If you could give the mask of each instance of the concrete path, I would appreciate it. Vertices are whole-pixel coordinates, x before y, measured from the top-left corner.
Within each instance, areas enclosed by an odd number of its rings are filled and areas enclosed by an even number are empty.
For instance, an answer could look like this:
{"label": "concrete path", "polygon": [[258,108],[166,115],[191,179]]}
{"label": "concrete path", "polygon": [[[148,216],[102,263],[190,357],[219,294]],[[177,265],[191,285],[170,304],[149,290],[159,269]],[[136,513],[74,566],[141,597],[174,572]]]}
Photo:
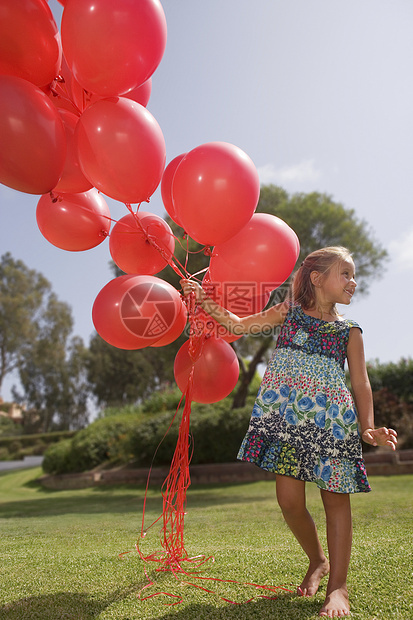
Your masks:
{"label": "concrete path", "polygon": [[26,456],[23,460],[5,461],[0,461],[0,471],[14,470],[17,469],[37,467],[41,465],[43,460],[43,456]]}

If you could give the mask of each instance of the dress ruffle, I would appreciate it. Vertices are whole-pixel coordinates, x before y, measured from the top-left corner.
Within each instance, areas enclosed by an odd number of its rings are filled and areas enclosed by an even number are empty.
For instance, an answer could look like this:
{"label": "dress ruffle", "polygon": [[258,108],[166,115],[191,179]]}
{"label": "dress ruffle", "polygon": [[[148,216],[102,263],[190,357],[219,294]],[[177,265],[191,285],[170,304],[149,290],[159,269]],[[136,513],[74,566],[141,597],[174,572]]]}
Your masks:
{"label": "dress ruffle", "polygon": [[364,461],[361,457],[353,460],[323,456],[307,450],[300,450],[282,441],[271,441],[264,437],[248,432],[244,439],[238,454],[238,459],[252,463],[269,472],[276,474],[289,476],[297,479],[315,483],[321,489],[339,493],[346,493],[369,492],[371,488],[368,481]]}

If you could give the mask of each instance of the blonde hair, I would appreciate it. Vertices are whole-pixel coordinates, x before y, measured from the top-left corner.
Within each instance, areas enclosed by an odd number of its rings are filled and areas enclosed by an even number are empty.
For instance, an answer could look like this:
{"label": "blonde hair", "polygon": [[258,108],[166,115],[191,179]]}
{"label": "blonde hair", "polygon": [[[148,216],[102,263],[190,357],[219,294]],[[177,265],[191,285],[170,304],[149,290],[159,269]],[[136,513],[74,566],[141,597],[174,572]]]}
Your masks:
{"label": "blonde hair", "polygon": [[[352,261],[352,256],[350,252],[347,248],[340,246],[332,246],[317,250],[311,253],[305,258],[300,267],[295,274],[291,286],[290,294],[294,304],[299,305],[304,309],[312,309],[316,307],[316,289],[310,278],[312,272],[317,272],[326,276],[335,265],[339,266],[342,261]],[[338,316],[338,312],[335,306],[333,306],[332,313]]]}

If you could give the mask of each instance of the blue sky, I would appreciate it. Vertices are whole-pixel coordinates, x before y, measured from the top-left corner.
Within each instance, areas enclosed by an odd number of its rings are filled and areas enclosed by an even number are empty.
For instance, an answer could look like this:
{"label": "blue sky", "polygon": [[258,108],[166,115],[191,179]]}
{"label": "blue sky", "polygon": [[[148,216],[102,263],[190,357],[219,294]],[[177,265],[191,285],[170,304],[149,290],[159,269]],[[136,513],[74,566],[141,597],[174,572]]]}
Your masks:
{"label": "blue sky", "polygon": [[[261,182],[279,184],[290,192],[323,191],[364,219],[391,256],[381,279],[372,283],[369,296],[358,300],[356,295],[345,316],[356,319],[363,328],[367,358],[393,362],[413,354],[413,335],[408,314],[413,305],[412,279],[413,273],[413,130],[412,117],[413,85],[413,3],[409,0],[395,0],[391,2],[320,0],[209,0],[203,3],[192,0],[163,0],[168,28],[168,40],[164,57],[153,77],[153,87],[148,109],[161,125],[166,143],[167,161],[205,142],[220,140],[236,144],[251,157],[259,171]],[[107,240],[95,249],[79,253],[65,252],[49,244],[41,235],[34,220],[38,197],[21,193],[0,185],[1,222],[0,231],[1,253],[8,251],[48,278],[60,300],[70,303],[75,321],[74,332],[88,342],[93,330],[91,310],[96,294],[112,278]],[[164,210],[158,189],[145,209],[164,216]],[[107,199],[114,220],[126,215],[126,206]],[[55,0],[50,0],[49,4],[59,25],[63,7]]]}

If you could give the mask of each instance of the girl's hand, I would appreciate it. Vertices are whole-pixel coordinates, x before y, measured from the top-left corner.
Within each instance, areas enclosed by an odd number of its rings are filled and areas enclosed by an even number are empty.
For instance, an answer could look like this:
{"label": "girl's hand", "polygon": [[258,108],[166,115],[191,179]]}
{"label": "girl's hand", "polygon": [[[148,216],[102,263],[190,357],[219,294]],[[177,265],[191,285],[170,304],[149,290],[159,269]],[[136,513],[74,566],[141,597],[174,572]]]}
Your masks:
{"label": "girl's hand", "polygon": [[384,446],[388,445],[394,450],[396,449],[397,439],[397,432],[393,429],[389,429],[384,427],[377,429],[367,429],[363,432],[362,437],[363,441],[374,446]]}
{"label": "girl's hand", "polygon": [[189,296],[191,293],[195,293],[195,298],[197,302],[202,302],[205,297],[205,294],[202,288],[196,281],[188,279],[181,279],[180,282],[185,297]]}

